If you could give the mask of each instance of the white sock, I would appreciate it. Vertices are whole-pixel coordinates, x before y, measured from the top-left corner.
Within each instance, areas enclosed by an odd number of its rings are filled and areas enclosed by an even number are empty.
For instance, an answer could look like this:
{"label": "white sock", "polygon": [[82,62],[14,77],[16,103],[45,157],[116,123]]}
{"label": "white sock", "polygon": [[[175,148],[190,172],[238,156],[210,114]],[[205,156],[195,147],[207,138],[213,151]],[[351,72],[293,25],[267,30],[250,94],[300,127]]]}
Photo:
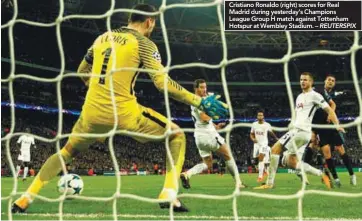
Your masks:
{"label": "white sock", "polygon": [[276,174],[278,168],[279,160],[280,156],[276,154],[272,154],[271,157],[271,159],[269,167],[269,172],[267,182],[268,185],[274,185],[275,174]]}
{"label": "white sock", "polygon": [[193,175],[199,174],[208,169],[208,167],[205,163],[201,163],[196,165],[186,172],[187,177],[190,178],[191,178],[192,174]]}
{"label": "white sock", "polygon": [[304,170],[305,173],[307,174],[311,174],[317,176],[322,176],[323,172],[320,170],[315,168],[308,164],[304,162],[301,162],[301,161],[297,163],[296,168],[296,169],[301,170],[301,166],[303,166]]}
{"label": "white sock", "polygon": [[28,167],[25,167],[24,169],[23,178],[25,179],[27,177],[28,171]]}
{"label": "white sock", "polygon": [[263,162],[259,162],[258,166],[259,174],[258,178],[262,178],[264,173],[264,169],[265,163]]}
{"label": "white sock", "polygon": [[20,171],[21,167],[18,165],[16,167],[16,175],[18,178]]}
{"label": "white sock", "polygon": [[[237,166],[234,160],[230,159],[232,160],[225,161],[226,166],[228,170],[234,179],[238,184],[241,184],[239,173],[237,167]],[[236,172],[235,170],[236,168]]]}

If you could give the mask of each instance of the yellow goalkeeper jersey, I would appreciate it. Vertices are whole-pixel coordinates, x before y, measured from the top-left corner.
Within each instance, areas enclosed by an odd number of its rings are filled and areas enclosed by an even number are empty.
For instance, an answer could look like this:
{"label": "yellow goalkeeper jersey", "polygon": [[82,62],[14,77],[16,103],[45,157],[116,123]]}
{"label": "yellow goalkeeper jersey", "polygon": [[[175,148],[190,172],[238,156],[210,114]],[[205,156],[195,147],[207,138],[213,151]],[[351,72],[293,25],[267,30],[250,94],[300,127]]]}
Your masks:
{"label": "yellow goalkeeper jersey", "polygon": [[[138,104],[135,96],[134,87],[139,72],[132,70],[116,70],[111,77],[109,73],[113,65],[115,69],[126,68],[143,68],[156,70],[156,73],[148,73],[155,85],[159,90],[163,91],[164,87],[165,74],[163,71],[164,67],[161,63],[161,57],[156,45],[150,40],[135,30],[126,28],[121,28],[103,34],[98,37],[88,51],[84,59],[87,63],[92,64],[92,73],[100,76],[91,78],[83,110],[90,112],[97,113],[96,115],[108,116],[113,119],[112,92],[111,82],[113,85],[113,91],[118,115],[127,115]],[[167,83],[169,95],[175,99],[190,105],[196,106],[200,104],[200,98],[191,93],[186,90],[170,78]]]}

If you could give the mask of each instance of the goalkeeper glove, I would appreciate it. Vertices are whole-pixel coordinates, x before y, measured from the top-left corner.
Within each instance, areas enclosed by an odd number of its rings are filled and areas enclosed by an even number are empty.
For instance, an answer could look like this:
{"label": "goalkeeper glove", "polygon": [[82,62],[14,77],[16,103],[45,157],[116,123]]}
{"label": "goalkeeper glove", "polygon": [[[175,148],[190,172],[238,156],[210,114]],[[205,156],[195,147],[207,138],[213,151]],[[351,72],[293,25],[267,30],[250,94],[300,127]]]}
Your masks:
{"label": "goalkeeper glove", "polygon": [[215,120],[229,116],[228,115],[228,105],[218,100],[220,97],[220,95],[213,95],[205,98],[202,98],[200,105],[198,108],[202,111],[204,112],[213,119]]}

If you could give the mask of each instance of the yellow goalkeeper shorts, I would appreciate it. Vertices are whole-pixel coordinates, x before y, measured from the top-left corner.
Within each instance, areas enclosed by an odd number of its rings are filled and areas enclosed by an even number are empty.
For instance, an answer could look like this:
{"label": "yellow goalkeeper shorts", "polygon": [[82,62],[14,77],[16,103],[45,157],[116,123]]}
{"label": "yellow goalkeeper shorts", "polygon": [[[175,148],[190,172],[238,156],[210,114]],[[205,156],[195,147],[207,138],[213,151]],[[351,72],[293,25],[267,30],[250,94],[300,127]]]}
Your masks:
{"label": "yellow goalkeeper shorts", "polygon": [[[163,135],[166,131],[167,125],[170,123],[166,117],[150,108],[147,108],[139,104],[129,107],[123,111],[121,110],[117,112],[122,115],[118,115],[117,129],[141,133],[151,135]],[[87,149],[90,145],[96,141],[104,141],[107,137],[90,137],[85,135],[81,136],[75,134],[102,134],[107,133],[112,129],[114,124],[110,121],[105,123],[103,113],[98,113],[94,108],[90,109],[84,106],[80,117],[74,126],[68,141],[71,145],[73,150],[77,152]],[[130,136],[138,141],[144,143],[152,140],[153,139],[136,136]]]}

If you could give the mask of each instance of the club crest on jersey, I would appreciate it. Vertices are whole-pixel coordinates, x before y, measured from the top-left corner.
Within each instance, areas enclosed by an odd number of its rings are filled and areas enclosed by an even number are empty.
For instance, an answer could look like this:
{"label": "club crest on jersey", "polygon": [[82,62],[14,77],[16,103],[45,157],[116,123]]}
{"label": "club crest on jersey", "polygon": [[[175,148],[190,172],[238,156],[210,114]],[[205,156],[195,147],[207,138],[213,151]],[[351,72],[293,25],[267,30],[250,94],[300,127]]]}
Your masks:
{"label": "club crest on jersey", "polygon": [[156,51],[152,53],[152,57],[158,61],[161,62],[161,56],[159,52],[157,51]]}
{"label": "club crest on jersey", "polygon": [[298,103],[297,106],[297,108],[303,108],[304,107],[303,103]]}

